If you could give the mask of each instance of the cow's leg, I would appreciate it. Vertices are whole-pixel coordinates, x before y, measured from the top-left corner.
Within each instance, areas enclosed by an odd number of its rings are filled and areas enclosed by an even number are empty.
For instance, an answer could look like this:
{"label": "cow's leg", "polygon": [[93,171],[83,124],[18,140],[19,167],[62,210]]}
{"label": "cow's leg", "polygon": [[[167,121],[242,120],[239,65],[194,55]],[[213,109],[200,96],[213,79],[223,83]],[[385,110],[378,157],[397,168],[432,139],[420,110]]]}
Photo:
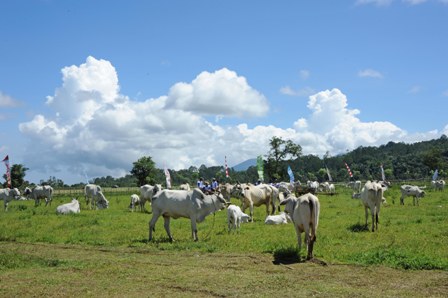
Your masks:
{"label": "cow's leg", "polygon": [[149,223],[149,236],[148,240],[151,241],[152,241],[152,234],[155,229],[155,225],[160,215],[158,214],[154,214],[153,212],[153,215]]}
{"label": "cow's leg", "polygon": [[367,229],[368,223],[368,207],[365,207],[365,226]]}
{"label": "cow's leg", "polygon": [[191,223],[192,235],[194,241],[198,241],[197,231],[196,220],[195,218],[189,218],[191,219]]}
{"label": "cow's leg", "polygon": [[404,195],[402,194],[400,198],[400,205],[404,205]]}
{"label": "cow's leg", "polygon": [[301,232],[298,226],[299,225],[294,224],[296,232],[297,237],[298,249],[299,258],[300,260],[301,244]]}
{"label": "cow's leg", "polygon": [[254,202],[250,201],[250,207],[249,205],[250,211],[250,221],[254,222],[253,221],[253,217],[254,209],[253,203]]}
{"label": "cow's leg", "polygon": [[375,208],[376,207],[372,206],[371,211],[372,224],[372,228],[371,231],[374,232],[375,230]]}
{"label": "cow's leg", "polygon": [[169,238],[170,242],[173,242],[173,238],[170,231],[170,217],[168,216],[164,216],[164,227]]}

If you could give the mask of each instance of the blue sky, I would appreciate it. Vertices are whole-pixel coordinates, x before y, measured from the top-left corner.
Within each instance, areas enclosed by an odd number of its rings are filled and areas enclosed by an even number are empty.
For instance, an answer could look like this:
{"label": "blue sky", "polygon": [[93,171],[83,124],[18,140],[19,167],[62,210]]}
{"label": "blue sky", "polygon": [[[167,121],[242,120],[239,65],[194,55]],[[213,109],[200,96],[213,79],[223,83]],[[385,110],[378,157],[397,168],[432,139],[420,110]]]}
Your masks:
{"label": "blue sky", "polygon": [[377,146],[391,141],[408,143],[436,138],[448,133],[448,34],[448,0],[254,1],[2,1],[0,6],[0,155],[9,154],[12,163],[20,163],[29,168],[26,178],[33,182],[53,176],[70,183],[85,181],[85,177],[111,176],[118,177],[125,175],[139,157],[150,155],[160,168],[180,169],[203,164],[207,166],[223,164],[225,155],[230,166],[267,152],[269,139],[275,135],[301,144],[304,154],[339,154],[360,146]]}

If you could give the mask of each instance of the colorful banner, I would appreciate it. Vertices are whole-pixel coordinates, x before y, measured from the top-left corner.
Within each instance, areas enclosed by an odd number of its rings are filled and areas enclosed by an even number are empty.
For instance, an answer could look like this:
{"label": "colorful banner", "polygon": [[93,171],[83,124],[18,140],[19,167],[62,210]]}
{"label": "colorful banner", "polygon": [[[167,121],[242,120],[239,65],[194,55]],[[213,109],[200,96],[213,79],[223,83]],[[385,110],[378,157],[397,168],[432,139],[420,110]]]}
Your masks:
{"label": "colorful banner", "polygon": [[386,181],[384,169],[382,163],[380,167],[381,169],[381,175],[382,181]]}
{"label": "colorful banner", "polygon": [[4,164],[5,162],[6,170],[7,182],[8,188],[11,188],[12,187],[11,182],[11,176],[9,162],[9,155],[5,155],[7,156],[3,159]]}
{"label": "colorful banner", "polygon": [[348,173],[351,178],[353,178],[353,175],[349,167],[345,161],[345,165],[347,169]]}
{"label": "colorful banner", "polygon": [[294,175],[292,170],[290,166],[288,165],[287,171],[290,178],[290,183],[293,184],[294,182]]}
{"label": "colorful banner", "polygon": [[257,168],[259,179],[259,180],[264,181],[264,162],[262,157],[261,155],[257,157]]}
{"label": "colorful banner", "polygon": [[226,155],[225,158],[225,172],[226,178],[229,178],[229,174],[228,169]]}
{"label": "colorful banner", "polygon": [[438,179],[438,169],[436,169],[433,175],[432,180],[434,181]]}

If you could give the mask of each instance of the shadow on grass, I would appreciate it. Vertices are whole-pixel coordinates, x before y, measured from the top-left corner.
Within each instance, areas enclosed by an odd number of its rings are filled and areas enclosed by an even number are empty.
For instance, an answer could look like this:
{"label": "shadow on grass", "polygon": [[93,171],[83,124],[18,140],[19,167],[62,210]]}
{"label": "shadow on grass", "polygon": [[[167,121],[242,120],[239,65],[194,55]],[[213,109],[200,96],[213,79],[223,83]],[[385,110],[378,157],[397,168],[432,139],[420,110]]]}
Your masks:
{"label": "shadow on grass", "polygon": [[290,247],[288,248],[284,248],[276,249],[273,253],[273,255],[274,259],[273,264],[277,265],[281,265],[281,264],[285,265],[297,263],[304,262],[304,260],[301,260],[300,255],[297,248]]}
{"label": "shadow on grass", "polygon": [[357,223],[348,227],[348,230],[352,232],[368,232],[369,230],[368,226],[367,226],[363,224]]}

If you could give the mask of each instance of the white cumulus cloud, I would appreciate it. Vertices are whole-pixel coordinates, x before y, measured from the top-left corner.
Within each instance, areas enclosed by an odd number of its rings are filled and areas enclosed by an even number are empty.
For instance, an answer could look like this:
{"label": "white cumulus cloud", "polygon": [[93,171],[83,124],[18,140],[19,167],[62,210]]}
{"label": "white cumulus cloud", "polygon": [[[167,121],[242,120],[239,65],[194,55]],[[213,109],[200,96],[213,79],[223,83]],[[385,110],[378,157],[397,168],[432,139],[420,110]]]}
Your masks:
{"label": "white cumulus cloud", "polygon": [[62,84],[46,102],[52,113],[48,115],[37,114],[30,121],[19,124],[19,129],[29,142],[23,162],[32,171],[58,177],[71,176],[70,180],[63,180],[69,183],[84,181],[85,173],[90,177],[107,176],[120,177],[128,173],[134,161],[143,156],[151,156],[158,166],[177,170],[200,165],[223,165],[225,155],[230,166],[268,152],[270,139],[274,136],[289,139],[302,146],[304,154],[325,154],[328,150],[333,154],[343,153],[362,145],[378,145],[393,141],[432,138],[438,135],[437,131],[412,137],[390,122],[363,122],[359,117],[361,111],[348,107],[348,98],[338,89],[327,90],[313,94],[308,101],[309,116],[295,120],[289,128],[280,128],[269,124],[250,127],[244,123],[231,126],[221,126],[209,122],[205,116],[228,117],[255,117],[268,113],[268,101],[261,93],[250,86],[245,78],[226,68],[213,72],[202,72],[189,83],[175,83],[166,95],[141,101],[133,100],[119,92],[118,75],[110,62],[89,57],[84,64],[67,67],[62,70]]}

